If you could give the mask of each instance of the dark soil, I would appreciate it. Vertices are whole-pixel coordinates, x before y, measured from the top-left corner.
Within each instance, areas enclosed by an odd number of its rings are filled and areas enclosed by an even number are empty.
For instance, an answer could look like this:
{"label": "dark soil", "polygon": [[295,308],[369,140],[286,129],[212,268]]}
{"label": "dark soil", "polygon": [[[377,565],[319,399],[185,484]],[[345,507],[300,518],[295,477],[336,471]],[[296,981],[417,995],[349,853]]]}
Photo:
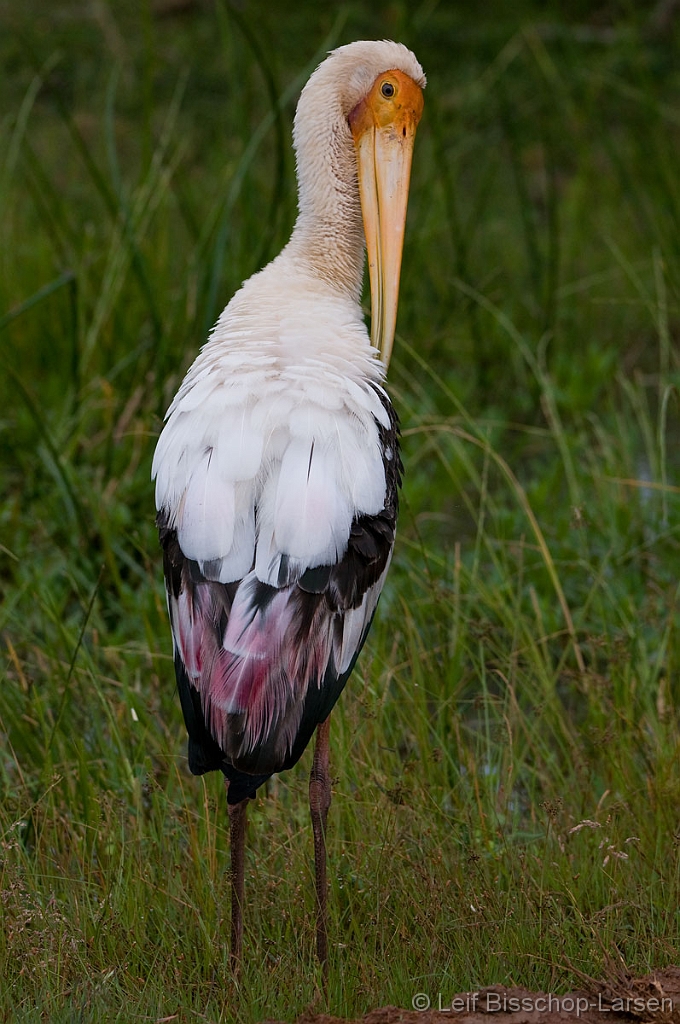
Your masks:
{"label": "dark soil", "polygon": [[659,1024],[680,1023],[680,967],[671,967],[640,978],[634,978],[623,974],[602,982],[588,981],[583,990],[561,995],[531,992],[524,989],[495,986],[456,995],[419,995],[422,1009],[387,1007],[372,1010],[362,1018],[351,1021],[330,1015],[305,1012],[294,1024],[438,1024],[454,1021],[458,1024],[575,1024]]}

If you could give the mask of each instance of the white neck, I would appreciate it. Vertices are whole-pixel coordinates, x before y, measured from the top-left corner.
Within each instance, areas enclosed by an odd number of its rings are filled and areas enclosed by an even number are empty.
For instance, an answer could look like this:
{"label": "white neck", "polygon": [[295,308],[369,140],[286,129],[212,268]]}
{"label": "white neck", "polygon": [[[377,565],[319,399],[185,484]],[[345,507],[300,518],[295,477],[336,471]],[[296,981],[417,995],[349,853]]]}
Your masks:
{"label": "white neck", "polygon": [[298,216],[292,236],[284,252],[303,262],[312,274],[333,284],[334,288],[349,294],[355,301],[359,301],[362,288],[365,244],[357,177],[356,154],[347,119],[337,99],[332,104],[325,95],[323,104],[303,101],[310,98],[303,93],[296,119],[295,134],[298,186]]}

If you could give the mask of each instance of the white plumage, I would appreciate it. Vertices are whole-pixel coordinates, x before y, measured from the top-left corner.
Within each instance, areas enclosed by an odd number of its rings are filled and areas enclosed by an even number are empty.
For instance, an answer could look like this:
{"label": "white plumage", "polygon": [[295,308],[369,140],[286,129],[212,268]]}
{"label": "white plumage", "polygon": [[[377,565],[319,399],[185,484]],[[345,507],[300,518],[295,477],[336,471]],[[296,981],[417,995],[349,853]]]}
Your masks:
{"label": "white plumage", "polygon": [[351,522],[357,515],[378,513],[385,499],[385,479],[376,423],[388,426],[387,414],[376,392],[385,373],[370,342],[358,302],[331,289],[325,281],[305,273],[285,250],[275,263],[249,281],[227,306],[206,345],[190,369],[168,413],[153,461],[157,507],[168,509],[184,555],[198,562],[205,577],[225,583],[242,578],[254,562],[259,580],[276,585],[282,555],[295,562],[295,577],[309,568],[337,562],[346,549]]}

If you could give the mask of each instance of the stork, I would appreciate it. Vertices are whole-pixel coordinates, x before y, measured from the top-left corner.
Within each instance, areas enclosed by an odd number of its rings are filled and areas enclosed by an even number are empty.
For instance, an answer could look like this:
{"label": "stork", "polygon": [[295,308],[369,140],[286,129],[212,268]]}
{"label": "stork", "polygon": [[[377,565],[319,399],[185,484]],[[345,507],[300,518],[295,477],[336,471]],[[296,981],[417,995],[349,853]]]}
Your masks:
{"label": "stork", "polygon": [[[189,768],[196,775],[220,769],[225,777],[230,828],[232,889],[231,961],[237,968],[242,950],[246,805],[271,775],[293,767],[317,730],[309,787],[315,858],[317,955],[324,966],[328,958],[325,830],[331,795],[329,768],[329,717],[366,639],[392,557],[401,477],[397,417],[382,385],[393,344],[413,142],[423,103],[424,72],[412,52],[392,41],[360,41],[335,49],[310,77],[299,98],[294,127],[299,211],[291,239],[276,259],[249,279],[228,303],[172,401],[155,451],[153,470],[177,683],[188,736]],[[372,305],[370,338],[360,309],[365,248],[367,252]]]}

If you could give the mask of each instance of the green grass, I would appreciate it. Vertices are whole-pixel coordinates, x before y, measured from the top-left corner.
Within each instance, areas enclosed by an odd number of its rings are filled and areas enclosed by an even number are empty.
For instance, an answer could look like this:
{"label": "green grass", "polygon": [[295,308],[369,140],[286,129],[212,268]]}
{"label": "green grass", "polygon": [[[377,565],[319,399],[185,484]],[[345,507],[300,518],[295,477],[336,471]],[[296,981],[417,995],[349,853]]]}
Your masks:
{"label": "green grass", "polygon": [[[392,4],[371,15],[354,6],[300,4],[283,16],[266,4],[189,4],[183,12],[132,3],[88,5],[26,3],[0,12],[0,451],[3,486],[0,541],[2,676],[0,694],[0,1019],[10,1021],[291,1020],[307,1007],[351,1016],[389,1002],[409,1008],[415,992],[451,994],[494,982],[561,991],[620,969],[642,972],[680,962],[680,707],[678,405],[680,309],[680,116],[677,23],[659,29],[652,6],[607,5],[499,4],[482,17],[474,5]],[[160,419],[184,371],[234,288],[285,242],[296,210],[290,127],[297,91],[326,49],[352,38],[398,37],[414,47],[429,75],[425,115],[417,138],[398,337],[389,380],[403,423],[406,475],[396,557],[370,640],[332,721],[333,800],[329,828],[331,965],[327,999],[314,958],[312,848],[306,796],[309,759],[271,784],[249,811],[245,972],[235,988],[228,968],[228,827],[220,778],[190,778],[172,668],[149,471]]]}

